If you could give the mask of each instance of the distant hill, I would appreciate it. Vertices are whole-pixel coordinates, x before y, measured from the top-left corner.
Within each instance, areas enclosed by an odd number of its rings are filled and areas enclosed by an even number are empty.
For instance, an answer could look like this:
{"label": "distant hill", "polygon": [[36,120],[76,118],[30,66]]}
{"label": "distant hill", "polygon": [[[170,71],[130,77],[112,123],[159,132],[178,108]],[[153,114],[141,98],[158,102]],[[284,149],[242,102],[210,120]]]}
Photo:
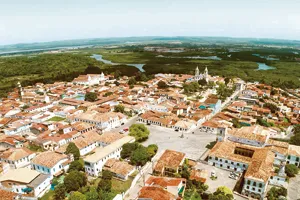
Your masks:
{"label": "distant hill", "polygon": [[68,48],[101,45],[99,46],[108,45],[118,45],[136,43],[145,43],[145,44],[170,42],[171,41],[179,41],[187,43],[210,44],[216,44],[220,45],[225,44],[240,44],[257,45],[284,46],[289,47],[300,48],[300,41],[298,40],[265,39],[245,38],[218,37],[187,37],[183,36],[171,37],[163,37],[159,36],[153,37],[148,37],[137,37],[103,38],[80,39],[74,40],[67,40],[47,42],[37,43],[24,43],[8,45],[0,46],[0,54],[9,53],[16,53],[25,51],[29,52],[35,51]]}

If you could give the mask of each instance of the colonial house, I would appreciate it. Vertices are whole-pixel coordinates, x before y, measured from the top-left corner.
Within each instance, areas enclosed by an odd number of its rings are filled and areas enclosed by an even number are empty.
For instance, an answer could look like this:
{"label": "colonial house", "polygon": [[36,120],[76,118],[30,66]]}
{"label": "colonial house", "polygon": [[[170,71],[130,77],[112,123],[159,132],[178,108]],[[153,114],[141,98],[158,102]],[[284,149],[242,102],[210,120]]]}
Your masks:
{"label": "colonial house", "polygon": [[93,74],[81,75],[73,80],[73,84],[86,85],[94,85],[99,84],[107,79],[104,75],[103,73],[99,74]]}
{"label": "colonial house", "polygon": [[288,152],[287,160],[287,164],[293,164],[299,167],[300,167],[300,146],[293,145],[289,145]]}
{"label": "colonial house", "polygon": [[178,173],[180,172],[185,160],[185,155],[184,153],[171,150],[165,150],[161,157],[160,157],[155,165],[153,172],[155,175],[162,176],[172,176],[176,173]]}
{"label": "colonial house", "polygon": [[135,141],[134,137],[128,136],[124,136],[124,137],[104,147],[99,147],[95,149],[95,153],[87,156],[84,158],[84,162],[85,172],[91,176],[98,176],[98,175],[102,170],[104,165],[107,161],[109,159],[113,158],[118,159],[120,158],[120,154],[122,150],[122,146],[127,143],[131,143]]}
{"label": "colonial house", "polygon": [[[269,183],[279,185],[284,185],[286,181],[286,177],[282,172],[276,173],[274,168],[275,160],[275,153],[272,148],[268,147],[258,147],[227,141],[225,142],[218,142],[211,150],[208,156],[208,163],[213,166],[233,171],[241,172],[241,173],[245,171],[245,179],[242,191],[242,194],[254,198],[259,199],[263,199],[265,196],[266,190]],[[276,178],[276,182],[274,181]]]}
{"label": "colonial house", "polygon": [[143,200],[147,199],[156,200],[177,200],[178,198],[174,195],[166,190],[160,187],[152,186],[144,186],[139,192],[137,200]]}
{"label": "colonial house", "polygon": [[94,110],[90,110],[75,116],[74,117],[73,121],[77,122],[79,121],[84,122],[95,125],[97,127],[104,131],[107,131],[120,126],[126,122],[127,120],[127,116],[126,116],[121,113],[110,112],[106,113],[100,113]]}
{"label": "colonial house", "polygon": [[47,152],[43,152],[36,156],[31,162],[32,168],[35,170],[40,172],[41,173],[48,174],[52,175],[57,176],[64,172],[65,171],[67,171],[69,167],[69,163],[71,162],[73,158],[69,158],[69,156],[57,153],[50,151],[45,151]]}
{"label": "colonial house", "polygon": [[30,169],[30,164],[31,160],[37,155],[35,153],[24,147],[23,148],[11,149],[9,149],[0,154],[0,156],[1,162],[9,164],[10,168],[14,169],[24,167],[29,167]]}
{"label": "colonial house", "polygon": [[130,175],[136,170],[135,167],[127,163],[128,162],[117,160],[119,159],[111,158],[113,159],[108,159],[104,165],[103,170],[105,170],[110,171],[113,175],[114,176],[118,178],[123,180],[127,180]]}
{"label": "colonial house", "polygon": [[49,175],[40,173],[40,172],[26,168],[19,168],[17,169],[13,169],[4,174],[0,177],[0,181],[1,187],[5,188],[7,190],[20,194],[28,194],[25,196],[33,197],[37,198],[43,196],[50,188],[51,181],[52,177]]}
{"label": "colonial house", "polygon": [[150,176],[147,180],[145,184],[146,188],[148,186],[159,187],[167,191],[173,195],[178,199],[180,199],[184,197],[184,193],[186,184],[186,179],[182,178],[178,178],[160,177]]}
{"label": "colonial house", "polygon": [[18,135],[22,133],[28,132],[30,131],[31,123],[31,122],[23,120],[17,120],[19,121],[15,121],[9,124],[8,123],[8,128],[4,128],[4,133],[7,135]]}

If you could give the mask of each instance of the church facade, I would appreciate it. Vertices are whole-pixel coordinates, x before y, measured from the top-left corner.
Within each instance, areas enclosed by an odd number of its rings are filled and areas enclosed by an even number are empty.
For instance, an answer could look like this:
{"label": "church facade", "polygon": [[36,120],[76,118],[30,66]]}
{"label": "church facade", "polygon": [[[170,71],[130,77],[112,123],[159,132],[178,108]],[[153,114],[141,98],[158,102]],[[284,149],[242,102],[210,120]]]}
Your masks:
{"label": "church facade", "polygon": [[195,70],[195,76],[192,77],[188,79],[187,78],[187,82],[191,82],[198,81],[203,79],[206,80],[207,83],[209,81],[208,76],[209,78],[208,71],[207,67],[205,68],[204,73],[200,74],[198,66],[197,66]]}

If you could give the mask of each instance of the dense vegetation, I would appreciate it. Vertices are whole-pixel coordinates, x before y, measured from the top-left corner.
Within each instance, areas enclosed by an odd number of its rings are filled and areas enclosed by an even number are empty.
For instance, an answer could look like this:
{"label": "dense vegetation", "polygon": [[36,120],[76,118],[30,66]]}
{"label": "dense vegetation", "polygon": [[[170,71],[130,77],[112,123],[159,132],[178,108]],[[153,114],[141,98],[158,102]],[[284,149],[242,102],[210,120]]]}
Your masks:
{"label": "dense vegetation", "polygon": [[129,131],[129,135],[135,137],[135,140],[138,142],[142,142],[148,139],[148,137],[150,133],[150,132],[147,127],[143,124],[134,124],[130,126]]}
{"label": "dense vegetation", "polygon": [[157,153],[158,147],[157,145],[153,144],[152,144],[147,147],[144,146],[136,142],[134,143],[128,143],[123,145],[121,153],[121,158],[124,159],[129,159],[131,164],[139,166],[143,166],[144,165],[149,161],[150,161],[153,156]]}
{"label": "dense vegetation", "polygon": [[[122,75],[136,76],[136,81],[143,80],[147,80],[147,76],[158,73],[175,73],[179,74],[184,73],[193,74],[197,65],[202,73],[207,66],[210,75],[218,75],[228,77],[239,77],[247,81],[258,81],[271,84],[277,87],[290,88],[300,87],[300,66],[299,62],[300,58],[300,51],[295,49],[283,48],[271,48],[254,46],[248,47],[236,44],[220,46],[221,45],[198,45],[190,43],[174,44],[157,44],[151,46],[179,47],[183,47],[186,51],[179,53],[155,52],[145,51],[143,45],[124,46],[115,49],[93,48],[80,49],[73,52],[54,54],[30,54],[26,56],[4,57],[0,57],[0,95],[3,96],[19,81],[24,85],[29,85],[38,82],[51,83],[55,81],[70,81],[79,74],[96,73],[102,73],[100,72],[115,74],[116,79]],[[98,61],[90,57],[91,54],[102,54],[104,59],[110,60],[116,63],[123,63],[118,65],[109,65]],[[272,70],[257,70],[258,65],[257,62],[264,63],[277,68]],[[124,64],[134,63],[145,64],[144,69],[146,73],[139,73],[139,69]],[[217,56],[223,60],[214,60],[195,58],[189,58],[192,56]],[[268,58],[274,58],[279,60],[270,59]]]}
{"label": "dense vegetation", "polygon": [[[280,199],[280,197],[286,197],[287,195],[287,189],[283,187],[273,187],[268,191],[267,195],[267,199],[270,200],[276,200]],[[282,198],[284,199],[286,198]]]}

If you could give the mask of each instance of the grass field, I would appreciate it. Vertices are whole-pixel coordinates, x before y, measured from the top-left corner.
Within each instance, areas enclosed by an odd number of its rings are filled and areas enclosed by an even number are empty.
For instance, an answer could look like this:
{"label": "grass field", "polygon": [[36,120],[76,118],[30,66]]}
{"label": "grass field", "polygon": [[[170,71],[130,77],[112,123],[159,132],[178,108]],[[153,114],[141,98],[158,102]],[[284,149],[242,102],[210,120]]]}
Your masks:
{"label": "grass field", "polygon": [[53,190],[49,190],[44,196],[42,196],[40,200],[55,200],[53,199],[54,191]]}
{"label": "grass field", "polygon": [[65,120],[66,119],[61,117],[55,116],[46,121],[52,121],[56,122]]}

